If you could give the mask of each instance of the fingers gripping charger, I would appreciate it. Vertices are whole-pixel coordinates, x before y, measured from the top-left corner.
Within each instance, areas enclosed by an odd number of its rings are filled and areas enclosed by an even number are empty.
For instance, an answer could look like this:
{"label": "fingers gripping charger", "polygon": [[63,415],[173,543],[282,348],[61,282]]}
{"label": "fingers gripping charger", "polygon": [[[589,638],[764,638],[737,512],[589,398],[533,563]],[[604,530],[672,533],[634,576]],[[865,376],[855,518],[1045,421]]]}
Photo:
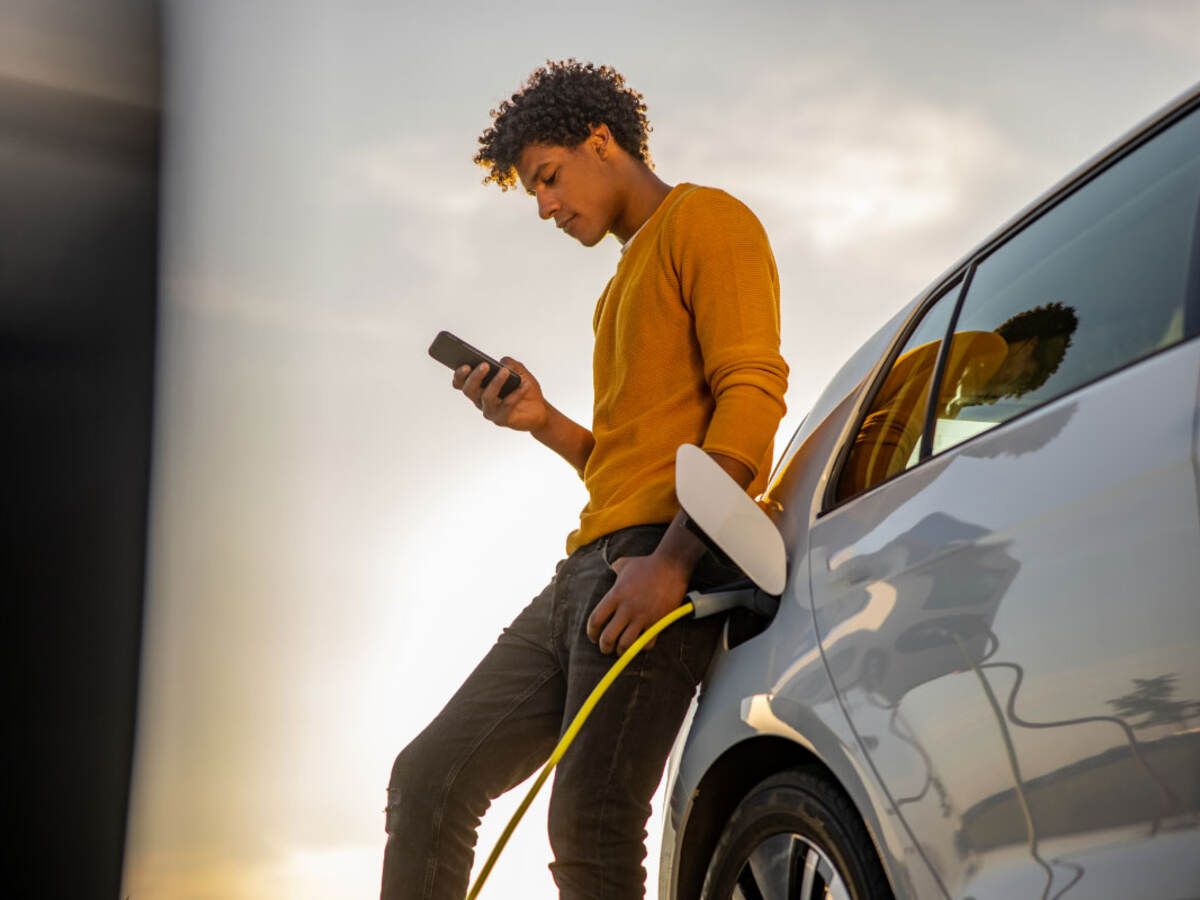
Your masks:
{"label": "fingers gripping charger", "polygon": [[466,898],[475,899],[519,822],[547,779],[566,752],[600,699],[633,658],[663,630],[689,614],[701,618],[743,606],[765,616],[774,616],[786,579],[786,555],[782,537],[765,513],[742,491],[706,453],[693,445],[680,445],[676,459],[676,494],[695,531],[711,545],[715,545],[747,574],[747,579],[709,593],[690,592],[683,604],[653,624],[623,653],[589,695],[559,741],[480,870]]}

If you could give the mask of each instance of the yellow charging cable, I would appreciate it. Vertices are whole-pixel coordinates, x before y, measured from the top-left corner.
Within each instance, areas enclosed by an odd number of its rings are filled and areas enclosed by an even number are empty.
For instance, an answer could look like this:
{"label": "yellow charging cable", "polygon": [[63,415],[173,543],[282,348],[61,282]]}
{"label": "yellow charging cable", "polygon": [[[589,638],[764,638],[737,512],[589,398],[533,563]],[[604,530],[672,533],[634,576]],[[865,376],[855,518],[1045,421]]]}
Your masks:
{"label": "yellow charging cable", "polygon": [[694,611],[694,604],[688,601],[659,620],[640,636],[614,664],[593,690],[574,718],[547,761],[534,783],[509,821],[467,895],[467,900],[474,900],[478,894],[513,832],[549,775],[561,759],[602,696],[632,659],[652,640],[668,626]]}

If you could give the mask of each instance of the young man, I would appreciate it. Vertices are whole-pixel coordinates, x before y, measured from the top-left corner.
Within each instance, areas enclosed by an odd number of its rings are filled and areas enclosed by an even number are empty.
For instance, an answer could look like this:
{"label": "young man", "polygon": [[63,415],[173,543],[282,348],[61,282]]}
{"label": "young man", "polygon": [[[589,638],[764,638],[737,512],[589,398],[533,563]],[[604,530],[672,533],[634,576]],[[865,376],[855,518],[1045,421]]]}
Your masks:
{"label": "young man", "polygon": [[[779,292],[775,263],[763,228],[743,204],[715,189],[665,184],[648,165],[645,105],[613,69],[568,61],[540,68],[494,115],[476,159],[503,189],[519,183],[536,199],[539,215],[588,247],[612,233],[623,245],[621,258],[594,311],[594,409],[591,429],[572,421],[548,402],[532,373],[510,357],[485,389],[486,366],[456,371],[452,383],[496,425],[529,432],[573,466],[585,481],[589,499],[550,584],[510,625],[445,708],[396,759],[389,787],[383,897],[462,898],[467,891],[477,824],[492,799],[539,769],[590,691],[641,632],[681,603],[690,586],[710,586],[733,578],[686,528],[674,494],[674,456],[679,443],[698,443],[741,485],[756,494],[766,485],[788,370],[779,353]],[[548,813],[554,876],[562,898],[631,898],[644,896],[645,824],[668,751],[719,637],[719,619],[683,620],[662,633],[614,683],[557,769]],[[510,370],[521,374],[521,386],[502,401],[498,393]]]}

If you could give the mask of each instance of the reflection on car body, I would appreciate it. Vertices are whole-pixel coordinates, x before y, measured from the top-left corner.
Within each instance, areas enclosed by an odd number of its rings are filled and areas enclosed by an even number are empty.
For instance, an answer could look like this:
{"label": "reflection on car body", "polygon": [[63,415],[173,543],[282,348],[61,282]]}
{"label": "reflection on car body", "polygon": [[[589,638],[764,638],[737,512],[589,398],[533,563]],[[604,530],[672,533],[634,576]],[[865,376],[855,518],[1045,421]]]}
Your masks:
{"label": "reflection on car body", "polygon": [[790,443],[763,501],[788,546],[789,574],[777,616],[749,631],[730,628],[672,764],[660,881],[660,896],[859,896],[1012,898],[1197,896],[1200,886],[1200,462],[1197,451],[1200,309],[1200,90],[1198,85],[1074,174],[953,267],[846,364]]}

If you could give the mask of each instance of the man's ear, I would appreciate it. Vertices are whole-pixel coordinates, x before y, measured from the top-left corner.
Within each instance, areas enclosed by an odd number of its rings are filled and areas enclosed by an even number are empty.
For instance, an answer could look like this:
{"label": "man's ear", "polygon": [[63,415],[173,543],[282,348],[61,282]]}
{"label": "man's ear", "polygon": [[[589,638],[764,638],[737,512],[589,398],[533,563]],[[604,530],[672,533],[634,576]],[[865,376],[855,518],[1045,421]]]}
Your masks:
{"label": "man's ear", "polygon": [[591,126],[591,132],[588,139],[588,146],[595,151],[601,160],[606,160],[611,152],[614,141],[611,132],[606,124],[603,123]]}

